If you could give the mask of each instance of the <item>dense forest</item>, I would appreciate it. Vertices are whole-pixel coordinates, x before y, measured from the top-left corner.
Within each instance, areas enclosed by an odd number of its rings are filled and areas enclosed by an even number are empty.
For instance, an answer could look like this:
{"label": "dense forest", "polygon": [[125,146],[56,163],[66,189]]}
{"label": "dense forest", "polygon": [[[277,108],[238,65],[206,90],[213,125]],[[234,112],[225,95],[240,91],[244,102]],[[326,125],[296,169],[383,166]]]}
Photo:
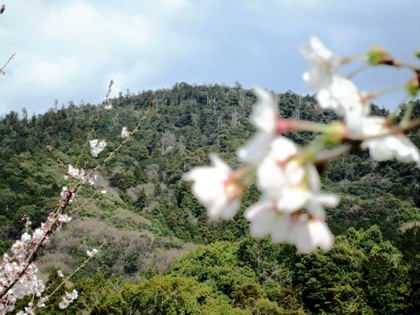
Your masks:
{"label": "dense forest", "polygon": [[[322,170],[324,188],[340,195],[341,201],[338,207],[328,210],[328,223],[336,238],[334,248],[328,252],[318,250],[308,255],[299,254],[293,245],[272,243],[269,239],[257,239],[249,237],[248,224],[242,215],[244,210],[258,199],[256,188],[252,187],[245,193],[240,213],[231,221],[209,221],[205,210],[191,194],[190,184],[182,179],[183,174],[194,167],[209,164],[209,152],[216,152],[232,166],[238,165],[235,151],[255,132],[248,119],[256,98],[252,90],[245,90],[238,84],[233,87],[218,85],[193,85],[178,83],[173,88],[122,95],[110,100],[114,109],[106,110],[100,105],[70,103],[66,106],[53,108],[44,114],[30,117],[26,111],[9,113],[0,119],[0,250],[3,254],[24,230],[23,215],[29,216],[35,229],[58,203],[61,186],[70,184],[64,177],[69,163],[88,170],[94,168],[121,143],[120,131],[124,126],[132,130],[147,109],[152,108],[138,131],[114,157],[98,168],[95,186],[83,186],[70,209],[75,219],[53,236],[51,244],[39,255],[38,263],[47,280],[47,292],[52,292],[61,280],[57,275],[58,268],[69,274],[85,259],[86,248],[101,247],[99,255],[68,282],[66,288],[79,290],[79,297],[67,310],[60,310],[57,305],[64,288],[60,289],[47,308],[39,310],[39,314],[391,314],[415,314],[420,307],[420,184],[420,170],[413,164],[403,164],[395,161],[377,162],[369,158],[367,152],[357,152],[327,163]],[[326,122],[339,119],[334,113],[320,111],[312,95],[301,96],[289,91],[276,95],[281,116]],[[106,139],[108,147],[98,158],[92,157],[84,147],[88,138]],[[294,132],[286,135],[301,145],[307,144],[318,136],[308,132]],[[420,138],[417,130],[412,130],[408,136],[419,148]],[[387,110],[373,105],[373,114],[383,116],[388,114]],[[420,118],[420,101],[415,101],[413,115]]]}

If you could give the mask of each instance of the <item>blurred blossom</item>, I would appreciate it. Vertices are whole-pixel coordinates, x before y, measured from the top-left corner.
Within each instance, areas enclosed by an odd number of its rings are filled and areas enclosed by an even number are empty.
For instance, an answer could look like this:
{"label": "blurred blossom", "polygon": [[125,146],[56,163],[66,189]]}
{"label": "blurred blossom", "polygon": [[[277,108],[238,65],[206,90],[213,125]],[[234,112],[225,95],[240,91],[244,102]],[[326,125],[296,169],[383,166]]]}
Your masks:
{"label": "blurred blossom", "polygon": [[94,157],[98,157],[99,153],[104,150],[107,144],[105,140],[102,140],[100,141],[96,139],[92,139],[94,140],[89,140],[90,147],[91,151],[91,155]]}
{"label": "blurred blossom", "polygon": [[81,180],[83,183],[85,180],[85,171],[82,169],[80,169],[69,164],[68,166],[67,173],[69,176],[77,180]]}
{"label": "blurred blossom", "polygon": [[307,88],[312,91],[317,91],[320,89],[330,85],[333,77],[339,75],[340,75],[340,58],[325,47],[317,37],[312,37],[309,42],[303,45],[300,51],[304,58],[309,64],[310,67],[308,71],[304,73],[303,78],[307,85]]}
{"label": "blurred blossom", "polygon": [[251,123],[257,128],[257,132],[243,147],[239,148],[237,152],[239,159],[243,162],[255,165],[261,162],[270,146],[271,142],[276,137],[276,129],[279,118],[278,110],[278,106],[272,95],[268,92],[261,89],[256,89],[255,91],[258,100],[254,107],[250,117]]}
{"label": "blurred blossom", "polygon": [[215,154],[211,154],[210,157],[212,163],[212,167],[199,167],[195,168],[183,176],[185,180],[193,181],[192,189],[194,194],[201,203],[207,208],[209,216],[214,219],[223,218],[228,219],[233,217],[239,208],[240,200],[243,190],[243,186],[235,181],[234,174],[228,165],[224,162]]}
{"label": "blurred blossom", "polygon": [[59,308],[62,309],[66,309],[70,304],[71,303],[78,297],[78,293],[76,289],[75,289],[71,292],[66,292],[64,296],[63,295],[62,300],[59,304]]}
{"label": "blurred blossom", "polygon": [[129,137],[129,133],[126,127],[123,127],[121,133],[121,138],[125,138]]}
{"label": "blurred blossom", "polygon": [[61,223],[69,223],[72,219],[72,217],[71,217],[66,214],[59,214],[58,217],[58,221]]}
{"label": "blurred blossom", "polygon": [[388,127],[386,118],[380,117],[370,117],[363,120],[363,135],[369,138],[361,143],[361,147],[364,149],[369,149],[370,156],[375,160],[380,161],[390,160],[394,158],[402,162],[410,163],[411,162],[415,162],[419,168],[420,166],[420,156],[418,148],[401,132],[396,134],[391,133],[390,127]]}
{"label": "blurred blossom", "polygon": [[86,252],[87,256],[91,258],[95,256],[97,254],[98,250],[95,248],[91,249],[93,250],[87,250]]}

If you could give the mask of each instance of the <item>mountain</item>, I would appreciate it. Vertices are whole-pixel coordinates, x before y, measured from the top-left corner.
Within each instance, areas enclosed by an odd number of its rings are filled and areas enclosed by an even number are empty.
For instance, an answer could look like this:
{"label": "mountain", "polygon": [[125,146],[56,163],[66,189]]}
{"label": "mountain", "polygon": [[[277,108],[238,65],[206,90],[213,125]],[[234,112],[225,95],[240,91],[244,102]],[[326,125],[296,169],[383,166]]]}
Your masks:
{"label": "mountain", "polygon": [[[99,165],[95,186],[83,185],[71,207],[73,220],[54,236],[51,243],[39,258],[40,269],[47,275],[60,268],[69,273],[84,260],[86,249],[102,246],[100,256],[74,277],[75,283],[86,287],[90,281],[104,284],[104,292],[114,292],[106,280],[117,276],[120,288],[130,282],[128,297],[147,283],[161,288],[160,283],[190,287],[207,292],[207,305],[218,305],[232,312],[271,309],[274,314],[288,309],[303,312],[337,312],[340,303],[333,307],[325,299],[349,300],[354,295],[361,295],[360,309],[385,314],[390,310],[371,303],[386,293],[367,294],[369,284],[363,283],[362,275],[375,279],[375,265],[364,267],[362,262],[383,261],[391,257],[397,262],[395,266],[400,282],[388,281],[401,291],[406,286],[405,293],[389,291],[395,312],[408,312],[418,291],[418,277],[415,271],[418,265],[420,202],[419,169],[413,165],[394,162],[374,162],[364,151],[329,162],[322,171],[324,187],[341,195],[339,207],[328,211],[328,222],[335,235],[341,235],[332,253],[310,255],[308,259],[296,254],[291,246],[270,245],[265,241],[250,241],[247,223],[240,214],[234,220],[222,222],[209,221],[204,208],[192,196],[189,183],[182,180],[183,174],[195,166],[208,165],[208,153],[216,152],[233,167],[238,165],[235,151],[255,132],[248,119],[256,99],[252,90],[245,90],[238,84],[234,87],[219,85],[191,85],[181,82],[169,89],[142,92],[135,95],[123,95],[109,100],[114,108],[105,111],[103,105],[81,104],[52,109],[43,115],[28,117],[26,113],[11,112],[0,119],[0,251],[5,252],[14,240],[19,238],[24,227],[23,216],[29,216],[33,227],[37,227],[58,203],[61,187],[73,184],[64,178],[69,164],[89,171]],[[276,95],[281,116],[324,122],[340,119],[332,113],[319,111],[312,95],[301,96],[290,91]],[[325,274],[318,261],[326,258],[332,267],[344,264],[358,270],[358,275],[343,267],[352,281],[343,281],[339,287],[333,286],[322,296],[314,294],[307,274],[311,269]],[[200,256],[203,248],[207,251],[231,251],[231,260],[224,268],[215,266],[200,267],[197,273],[192,272],[196,263],[183,258],[173,265],[175,258]],[[89,139],[105,139],[108,145],[98,158],[92,157],[85,145]],[[121,128],[132,131],[140,121],[139,130],[118,152],[103,164],[106,157],[121,144]],[[309,144],[317,135],[307,132],[295,132],[287,135],[301,145]],[[266,248],[272,258],[243,256],[246,246]],[[254,186],[245,194],[241,212],[258,199]],[[243,279],[230,288],[223,288],[219,275],[225,272],[233,279]],[[267,280],[277,278],[275,270],[281,270],[291,278],[277,281],[280,287]],[[373,106],[374,115],[387,115],[389,111]],[[412,131],[409,137],[419,146],[418,132]],[[296,302],[296,307],[288,306],[281,301],[287,298]],[[258,270],[245,257],[259,260]],[[420,105],[417,101],[413,115],[419,117]],[[375,256],[379,247],[388,257]],[[347,261],[346,255],[354,255],[355,261]],[[207,268],[212,277],[200,274]],[[283,258],[289,261],[287,266],[278,262]],[[99,312],[114,312],[96,307]],[[200,305],[192,307],[200,314]]]}

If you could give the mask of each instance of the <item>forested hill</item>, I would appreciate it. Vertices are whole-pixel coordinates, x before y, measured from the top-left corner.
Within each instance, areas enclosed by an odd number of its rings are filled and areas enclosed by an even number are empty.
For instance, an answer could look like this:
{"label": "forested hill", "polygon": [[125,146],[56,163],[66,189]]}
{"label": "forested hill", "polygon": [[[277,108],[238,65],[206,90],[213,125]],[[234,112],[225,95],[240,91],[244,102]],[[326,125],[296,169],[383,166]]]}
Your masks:
{"label": "forested hill", "polygon": [[[420,171],[414,165],[395,162],[374,162],[365,151],[327,163],[323,173],[325,187],[341,196],[339,207],[328,210],[328,223],[335,235],[340,235],[333,250],[328,253],[319,252],[305,256],[296,254],[293,247],[249,238],[247,223],[240,214],[230,222],[211,222],[190,192],[190,185],[182,180],[182,175],[194,166],[207,165],[209,152],[216,152],[232,166],[237,166],[236,151],[255,131],[249,122],[249,114],[256,99],[252,90],[218,85],[193,85],[178,83],[174,88],[123,95],[110,100],[114,109],[104,110],[102,105],[81,104],[52,109],[45,114],[31,117],[24,113],[11,112],[0,119],[0,252],[6,251],[13,240],[20,237],[24,224],[21,217],[28,215],[36,228],[57,204],[62,186],[70,184],[64,177],[68,163],[89,170],[96,166],[121,143],[120,131],[124,126],[132,131],[148,107],[152,109],[140,126],[140,130],[112,159],[99,169],[96,185],[83,187],[72,207],[75,219],[57,234],[39,261],[45,274],[57,268],[69,272],[81,262],[86,248],[103,244],[100,256],[73,279],[81,297],[69,312],[83,309],[98,313],[128,313],[128,304],[141,314],[166,307],[190,309],[194,314],[255,314],[329,314],[408,314],[418,306],[419,274]],[[335,115],[318,109],[312,96],[299,96],[290,91],[277,96],[281,116],[325,122],[338,119]],[[95,159],[83,147],[88,139],[106,139],[108,147]],[[317,136],[306,131],[287,135],[303,146]],[[256,190],[252,188],[245,194],[242,210],[257,200]],[[412,131],[410,136],[415,145],[420,146],[419,132]],[[387,110],[373,106],[373,114],[386,116]],[[170,305],[155,296],[164,294],[176,305]],[[413,115],[420,118],[420,104],[417,100]],[[46,313],[56,314],[59,309],[48,309]],[[174,259],[186,254],[191,253],[173,264]],[[105,195],[98,193],[103,187],[108,191]],[[95,298],[88,298],[96,289]]]}

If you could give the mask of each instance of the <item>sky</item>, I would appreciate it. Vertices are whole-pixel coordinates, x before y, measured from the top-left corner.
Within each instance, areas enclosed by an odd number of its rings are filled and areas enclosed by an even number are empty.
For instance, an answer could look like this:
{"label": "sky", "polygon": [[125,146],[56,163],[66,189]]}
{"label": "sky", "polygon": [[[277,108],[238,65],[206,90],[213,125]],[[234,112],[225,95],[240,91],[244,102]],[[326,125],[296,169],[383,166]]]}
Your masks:
{"label": "sky", "polygon": [[[234,85],[237,81],[245,88],[261,87],[280,93],[290,90],[303,95],[308,94],[301,76],[308,66],[298,51],[313,36],[317,36],[329,49],[341,56],[353,56],[365,53],[375,44],[385,47],[394,57],[413,63],[420,63],[413,53],[420,50],[420,28],[418,24],[420,1],[414,0],[175,0],[132,0],[128,1],[88,0],[3,0],[7,10],[0,16],[0,65],[4,64],[12,53],[17,53],[0,78],[0,115],[25,108],[30,115],[43,113],[54,106],[56,99],[59,105],[67,106],[69,102],[99,104],[104,100],[111,78],[115,83],[110,97],[117,96],[120,91],[124,94],[171,87],[176,83]],[[371,92],[401,85],[407,82],[412,74],[406,70],[377,67],[360,73],[354,80],[360,90]],[[392,109],[404,99],[404,91],[400,90],[373,100],[377,105]],[[343,71],[346,75],[364,63],[359,61],[353,66],[344,67]]]}

